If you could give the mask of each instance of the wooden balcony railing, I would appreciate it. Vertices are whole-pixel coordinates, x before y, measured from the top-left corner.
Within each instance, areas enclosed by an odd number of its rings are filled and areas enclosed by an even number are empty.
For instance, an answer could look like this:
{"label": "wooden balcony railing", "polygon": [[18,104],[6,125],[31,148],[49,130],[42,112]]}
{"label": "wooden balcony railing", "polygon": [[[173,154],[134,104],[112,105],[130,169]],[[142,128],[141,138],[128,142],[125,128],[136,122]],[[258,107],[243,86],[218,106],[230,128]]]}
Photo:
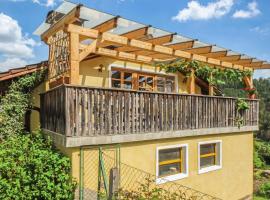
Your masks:
{"label": "wooden balcony railing", "polygon": [[[43,129],[63,134],[70,137],[77,136],[92,136],[107,135],[157,132],[166,131],[172,131],[209,128],[230,127],[237,127],[236,119],[240,117],[236,109],[236,103],[237,99],[233,98],[170,93],[170,94],[117,89],[85,87],[68,85],[63,85],[41,95],[41,125]],[[258,100],[247,100],[250,107],[243,115],[244,126],[257,126],[258,122],[259,104]]]}

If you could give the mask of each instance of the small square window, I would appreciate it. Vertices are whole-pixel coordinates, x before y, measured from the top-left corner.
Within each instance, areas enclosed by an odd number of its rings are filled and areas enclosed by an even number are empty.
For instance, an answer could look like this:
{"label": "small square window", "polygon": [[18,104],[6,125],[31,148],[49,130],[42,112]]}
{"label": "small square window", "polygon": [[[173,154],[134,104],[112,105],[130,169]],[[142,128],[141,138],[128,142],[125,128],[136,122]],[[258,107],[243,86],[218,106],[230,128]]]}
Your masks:
{"label": "small square window", "polygon": [[174,145],[176,146],[160,147],[157,150],[157,184],[166,183],[164,182],[177,180],[182,178],[187,177],[188,172],[188,168],[187,166],[188,162],[187,157],[187,145]]}
{"label": "small square window", "polygon": [[205,173],[211,171],[216,170],[221,168],[221,164],[222,158],[221,154],[222,148],[221,141],[211,141],[207,142],[203,142],[199,143],[198,147],[199,157],[198,161],[199,163],[199,174],[201,173]]}

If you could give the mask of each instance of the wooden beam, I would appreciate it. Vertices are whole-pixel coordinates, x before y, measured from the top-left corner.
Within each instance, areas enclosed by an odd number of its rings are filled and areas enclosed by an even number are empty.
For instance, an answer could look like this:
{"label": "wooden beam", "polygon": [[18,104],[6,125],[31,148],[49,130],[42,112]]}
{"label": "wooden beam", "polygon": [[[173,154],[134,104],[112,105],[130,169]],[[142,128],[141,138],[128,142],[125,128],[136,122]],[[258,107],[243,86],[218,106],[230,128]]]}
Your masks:
{"label": "wooden beam", "polygon": [[70,84],[73,84],[78,85],[79,83],[79,34],[77,33],[70,33],[70,68]]}
{"label": "wooden beam", "polygon": [[242,65],[245,64],[251,64],[252,63],[252,59],[241,59],[238,61],[234,61],[233,63]]}
{"label": "wooden beam", "polygon": [[207,57],[214,58],[225,57],[227,55],[227,51],[220,51],[216,52],[204,53],[203,55]]}
{"label": "wooden beam", "polygon": [[53,35],[54,34],[58,31],[64,28],[66,24],[70,24],[74,22],[79,19],[80,13],[80,9],[81,5],[79,5],[74,8],[67,14],[57,22],[54,24],[46,31],[41,35],[41,39],[46,42],[49,36]]}
{"label": "wooden beam", "polygon": [[114,50],[103,48],[98,48],[96,52],[98,54],[110,57],[117,58],[125,60],[128,60],[133,62],[144,63],[151,64],[151,63],[153,60],[153,58],[146,56],[131,54],[132,53],[121,52]]}
{"label": "wooden beam", "polygon": [[85,59],[90,53],[95,53],[96,49],[98,45],[98,41],[99,42],[97,38],[96,40],[94,40],[91,44],[86,46],[82,51],[81,53],[80,51],[79,57],[79,61],[81,61]]}
{"label": "wooden beam", "polygon": [[[176,34],[171,34],[167,35],[159,37],[146,40],[142,40],[156,45],[160,45],[171,42],[173,38],[173,36]],[[116,49],[119,51],[132,51],[134,53],[138,54],[149,55],[153,53],[149,52],[151,53],[144,51],[138,50],[137,48],[133,48],[127,47],[123,46],[125,47],[120,47]]]}
{"label": "wooden beam", "polygon": [[[214,96],[214,89],[213,84],[212,86],[209,82],[209,94],[210,96]],[[209,79],[212,80],[213,79],[213,75],[211,72]]]}
{"label": "wooden beam", "polygon": [[146,41],[156,45],[160,45],[171,42],[173,39],[173,35],[174,37],[175,33],[173,34],[166,35],[164,36],[158,37],[150,39],[144,40]]}
{"label": "wooden beam", "polygon": [[[147,42],[134,39],[130,39],[126,37],[117,35],[111,33],[105,32],[107,33],[102,33],[100,37],[102,39],[101,40],[98,47],[102,46],[102,45],[107,43],[125,47],[132,51],[132,50],[137,49],[150,52],[154,54],[163,54],[172,57],[177,57],[187,59],[191,59],[207,63],[212,64],[226,68],[232,68],[243,69],[243,65],[234,64],[226,61],[226,58],[226,57],[222,57],[223,60],[220,59],[210,58],[203,55],[195,54],[188,52],[180,50],[176,50],[167,46],[157,45]],[[97,38],[99,34],[100,33],[96,30],[89,29],[81,27],[76,29],[75,33],[80,33],[80,31],[78,30],[83,30],[81,34],[87,35],[92,38]],[[227,58],[229,60],[233,59],[234,56],[230,56],[230,58]],[[74,26],[78,27],[80,26],[72,25],[67,26],[70,27]],[[235,59],[237,60],[239,56]],[[71,30],[71,28],[67,30]],[[144,56],[146,55],[141,55]]]}
{"label": "wooden beam", "polygon": [[185,49],[192,48],[194,43],[196,40],[191,40],[193,41],[182,42],[173,44],[165,45],[166,46],[174,49],[175,50],[181,50]]}
{"label": "wooden beam", "polygon": [[126,38],[133,39],[138,39],[142,37],[147,35],[149,27],[150,27],[152,26],[148,26],[134,30],[131,31],[123,34],[120,36],[128,37]]}
{"label": "wooden beam", "polygon": [[205,47],[200,47],[196,48],[184,49],[184,51],[197,54],[201,54],[210,53],[212,48],[212,46],[209,46]]}
{"label": "wooden beam", "polygon": [[97,31],[101,32],[106,32],[112,29],[117,27],[117,23],[118,19],[120,16],[117,16],[113,18],[108,20],[109,21],[103,22],[104,23],[98,25],[91,29],[99,30]]}
{"label": "wooden beam", "polygon": [[270,64],[263,64],[259,67],[255,66],[257,67],[252,67],[255,69],[270,69]]}
{"label": "wooden beam", "polygon": [[[245,82],[246,88],[247,90],[251,90],[254,89],[253,81],[253,77],[251,76],[246,76],[243,78],[244,84]],[[256,95],[254,94],[249,94],[249,98],[251,99],[255,99]]]}
{"label": "wooden beam", "polygon": [[240,60],[241,56],[242,55],[234,55],[232,56],[227,56],[218,58],[216,59],[220,59],[220,60],[229,62],[236,61]]}
{"label": "wooden beam", "polygon": [[260,68],[262,66],[264,61],[260,61],[262,62],[253,62],[249,64],[243,64],[243,66],[247,67],[256,68]]}
{"label": "wooden beam", "polygon": [[88,39],[97,39],[99,35],[99,31],[97,30],[85,28],[77,25],[71,24],[69,24],[67,25],[65,30],[68,32],[76,33],[80,35],[84,36]]}
{"label": "wooden beam", "polygon": [[195,94],[195,71],[193,68],[189,78],[188,79],[188,90],[189,94]]}

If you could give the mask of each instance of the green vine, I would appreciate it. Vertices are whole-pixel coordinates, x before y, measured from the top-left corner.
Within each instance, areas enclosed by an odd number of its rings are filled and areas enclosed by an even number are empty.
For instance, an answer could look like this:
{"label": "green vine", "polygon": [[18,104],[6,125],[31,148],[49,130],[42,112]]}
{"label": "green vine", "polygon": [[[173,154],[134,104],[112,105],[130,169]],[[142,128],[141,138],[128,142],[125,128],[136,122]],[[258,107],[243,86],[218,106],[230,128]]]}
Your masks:
{"label": "green vine", "polygon": [[236,110],[238,114],[238,115],[235,120],[236,123],[239,129],[241,127],[244,125],[244,120],[243,116],[244,112],[250,108],[247,102],[243,99],[237,99],[236,106]]}
{"label": "green vine", "polygon": [[8,93],[0,99],[0,142],[11,136],[21,133],[24,128],[24,117],[25,113],[29,108],[32,104],[31,99],[31,93],[32,89],[42,81],[45,75],[45,71],[42,71],[31,74],[32,75],[27,75],[15,81],[10,85]]}
{"label": "green vine", "polygon": [[193,70],[195,71],[195,75],[200,78],[208,82],[210,85],[215,86],[222,85],[226,84],[227,81],[242,81],[242,79],[246,76],[252,76],[252,71],[248,70],[228,69],[223,69],[215,67],[208,66],[207,64],[200,62],[192,60],[193,61],[188,61],[183,59],[181,60],[178,59],[173,61],[156,63],[156,66],[160,67],[161,70],[163,70],[168,73],[174,73],[179,72],[186,76],[188,78]]}

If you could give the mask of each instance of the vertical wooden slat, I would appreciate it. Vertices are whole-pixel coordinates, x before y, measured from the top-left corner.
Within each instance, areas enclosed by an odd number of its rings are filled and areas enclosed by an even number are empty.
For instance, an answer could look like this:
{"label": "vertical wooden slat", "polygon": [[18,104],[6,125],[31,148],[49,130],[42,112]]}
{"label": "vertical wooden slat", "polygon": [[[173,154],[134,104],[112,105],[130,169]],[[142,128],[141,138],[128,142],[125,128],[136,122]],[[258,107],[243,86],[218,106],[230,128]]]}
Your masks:
{"label": "vertical wooden slat", "polygon": [[[229,127],[236,126],[235,121],[237,114],[235,106],[237,99],[231,98],[201,96],[180,94],[165,94],[148,92],[122,91],[107,89],[67,86],[62,86],[41,95],[41,126],[46,129],[63,134],[70,137],[75,136],[85,136],[117,134],[142,133],[147,132],[173,131],[182,130],[208,128]],[[246,126],[258,125],[258,116],[259,102],[256,100],[246,100],[251,107],[243,115]]]}

